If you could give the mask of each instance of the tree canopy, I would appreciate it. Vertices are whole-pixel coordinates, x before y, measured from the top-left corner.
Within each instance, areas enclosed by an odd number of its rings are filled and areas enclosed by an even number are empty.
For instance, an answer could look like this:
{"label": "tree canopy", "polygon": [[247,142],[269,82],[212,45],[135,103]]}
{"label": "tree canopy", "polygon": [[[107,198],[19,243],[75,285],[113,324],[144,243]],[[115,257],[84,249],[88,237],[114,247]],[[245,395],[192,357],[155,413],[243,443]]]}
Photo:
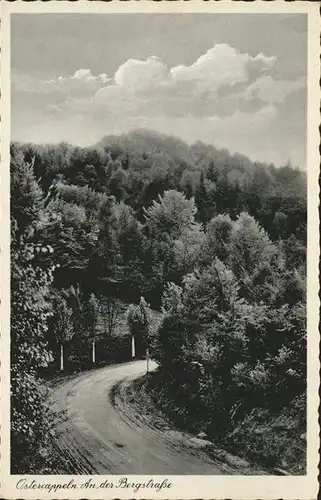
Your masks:
{"label": "tree canopy", "polygon": [[[251,429],[264,429],[264,425],[285,417],[296,437],[305,427],[306,315],[306,174],[288,165],[278,168],[198,142],[189,146],[180,140],[141,129],[122,136],[107,136],[91,148],[82,148],[63,143],[57,145],[11,144],[11,252],[12,435],[15,446],[15,461],[20,472],[28,466],[23,460],[23,449],[34,450],[34,470],[38,469],[49,439],[46,399],[41,390],[41,376],[46,366],[52,366],[60,344],[79,370],[89,366],[88,346],[101,342],[97,354],[108,356],[118,348],[122,352],[113,359],[126,360],[130,354],[130,335],[140,338],[140,354],[148,345],[159,364],[158,379],[161,389],[157,398],[167,409],[175,408],[176,418],[194,430],[204,430],[210,436],[221,436],[226,446],[233,442],[259,456],[259,449],[268,450],[266,461],[277,463],[282,450],[291,450],[289,432],[279,439],[265,431],[261,441]],[[116,326],[123,318],[127,309],[127,337],[116,339]],[[151,319],[152,309],[161,311],[160,325],[156,331]],[[201,416],[196,426],[195,411]]]}

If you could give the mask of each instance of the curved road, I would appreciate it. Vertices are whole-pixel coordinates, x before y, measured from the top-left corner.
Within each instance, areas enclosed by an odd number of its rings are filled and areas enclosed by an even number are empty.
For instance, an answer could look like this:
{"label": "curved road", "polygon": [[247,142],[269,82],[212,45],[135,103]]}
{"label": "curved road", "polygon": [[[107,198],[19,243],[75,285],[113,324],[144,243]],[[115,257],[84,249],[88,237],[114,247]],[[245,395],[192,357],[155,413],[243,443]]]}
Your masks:
{"label": "curved road", "polygon": [[140,415],[132,419],[116,410],[111,401],[113,387],[121,382],[125,384],[130,380],[143,375],[146,369],[146,361],[137,361],[130,363],[106,367],[91,371],[61,382],[54,390],[55,405],[60,409],[65,411],[66,419],[59,426],[61,432],[57,442],[65,469],[59,473],[100,474],[222,474],[231,473],[228,467],[214,461],[196,444],[201,441],[193,439],[188,435],[165,427],[166,430],[160,430],[145,422],[139,426]]}

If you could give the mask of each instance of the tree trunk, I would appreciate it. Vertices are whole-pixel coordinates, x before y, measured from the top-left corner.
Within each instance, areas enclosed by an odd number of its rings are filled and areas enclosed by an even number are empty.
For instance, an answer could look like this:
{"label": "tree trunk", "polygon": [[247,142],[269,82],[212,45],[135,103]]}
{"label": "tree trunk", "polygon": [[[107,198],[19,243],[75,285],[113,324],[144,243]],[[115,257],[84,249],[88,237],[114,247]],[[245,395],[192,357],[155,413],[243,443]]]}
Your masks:
{"label": "tree trunk", "polygon": [[60,370],[63,371],[64,371],[64,353],[63,344],[61,344],[60,349]]}

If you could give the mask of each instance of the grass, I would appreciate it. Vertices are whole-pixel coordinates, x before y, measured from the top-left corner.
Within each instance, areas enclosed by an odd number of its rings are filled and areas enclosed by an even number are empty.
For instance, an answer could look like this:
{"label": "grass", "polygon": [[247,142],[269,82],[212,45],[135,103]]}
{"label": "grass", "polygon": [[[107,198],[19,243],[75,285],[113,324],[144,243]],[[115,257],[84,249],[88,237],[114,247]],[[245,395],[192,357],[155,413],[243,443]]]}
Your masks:
{"label": "grass", "polygon": [[[209,420],[202,423],[201,415],[190,414],[190,408],[182,408],[175,397],[177,391],[172,393],[168,389],[163,383],[161,373],[157,371],[149,375],[141,387],[143,392],[147,392],[155,405],[172,423],[182,430],[198,434],[211,441],[218,447],[233,455],[237,456],[248,461],[256,467],[261,468],[274,475],[306,475],[306,438],[302,424],[295,408],[285,407],[279,415],[259,408],[254,408],[252,412],[234,424],[232,428],[220,430],[220,417],[213,412]],[[211,428],[214,422],[218,432],[210,433],[204,432],[205,427]]]}

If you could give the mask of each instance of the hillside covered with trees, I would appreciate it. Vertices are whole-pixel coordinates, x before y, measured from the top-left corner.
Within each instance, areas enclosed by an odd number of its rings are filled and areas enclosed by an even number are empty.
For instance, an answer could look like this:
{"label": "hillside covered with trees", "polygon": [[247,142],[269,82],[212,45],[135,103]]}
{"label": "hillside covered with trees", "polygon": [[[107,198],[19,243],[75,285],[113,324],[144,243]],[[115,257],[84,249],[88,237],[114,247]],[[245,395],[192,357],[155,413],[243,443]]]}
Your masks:
{"label": "hillside covered with trees", "polygon": [[[160,367],[148,379],[148,389],[163,410],[181,426],[206,435],[258,463],[303,473],[305,465],[306,315],[306,227],[307,209],[305,173],[288,165],[281,167],[252,162],[245,157],[198,142],[190,146],[178,139],[142,129],[123,136],[108,136],[91,148],[75,147],[65,143],[55,145],[11,144],[11,292],[12,462],[16,471],[49,471],[53,467],[49,444],[53,430],[55,416],[49,411],[42,377],[50,378],[63,367],[68,372],[90,368],[93,364],[92,351],[97,344],[95,364],[131,360],[131,333],[137,337],[136,356],[143,357],[147,346]],[[141,314],[147,313],[149,328],[139,328]]]}

